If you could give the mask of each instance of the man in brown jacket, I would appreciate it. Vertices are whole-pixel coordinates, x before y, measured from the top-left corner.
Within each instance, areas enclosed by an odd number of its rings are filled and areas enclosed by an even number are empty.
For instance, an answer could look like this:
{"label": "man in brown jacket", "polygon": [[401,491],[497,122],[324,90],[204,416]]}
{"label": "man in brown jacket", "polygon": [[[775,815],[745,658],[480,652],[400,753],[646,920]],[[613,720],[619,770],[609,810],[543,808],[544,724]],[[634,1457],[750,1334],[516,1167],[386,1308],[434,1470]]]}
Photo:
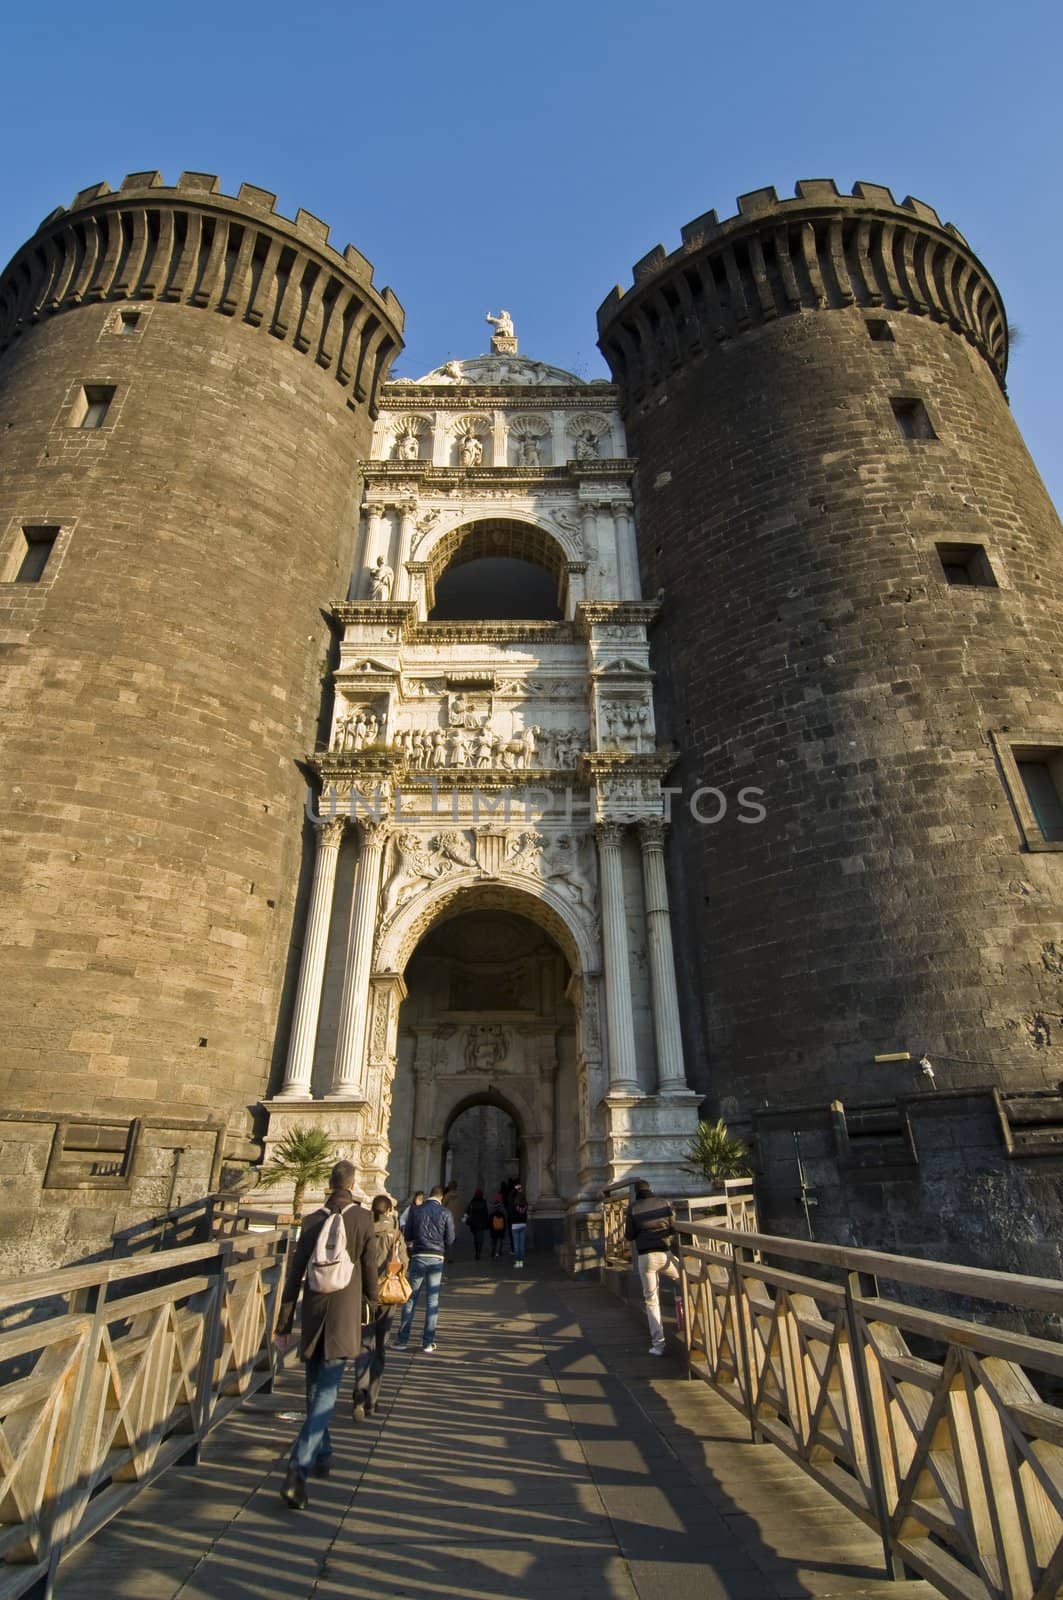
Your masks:
{"label": "man in brown jacket", "polygon": [[363,1297],[375,1312],[378,1290],[377,1260],[378,1246],[370,1214],[351,1194],[357,1169],[348,1161],[340,1161],[331,1169],[329,1194],[324,1205],[304,1220],[288,1270],[277,1327],[276,1343],[282,1352],[288,1348],[296,1302],[319,1235],[334,1214],[341,1211],[353,1272],[346,1286],[329,1293],[314,1292],[308,1285],[303,1295],[299,1352],[306,1365],[307,1418],[292,1448],[281,1497],[296,1510],[307,1505],[306,1477],[312,1471],[320,1477],[328,1476],[332,1447],[329,1430],[347,1359],[355,1359],[361,1350]]}

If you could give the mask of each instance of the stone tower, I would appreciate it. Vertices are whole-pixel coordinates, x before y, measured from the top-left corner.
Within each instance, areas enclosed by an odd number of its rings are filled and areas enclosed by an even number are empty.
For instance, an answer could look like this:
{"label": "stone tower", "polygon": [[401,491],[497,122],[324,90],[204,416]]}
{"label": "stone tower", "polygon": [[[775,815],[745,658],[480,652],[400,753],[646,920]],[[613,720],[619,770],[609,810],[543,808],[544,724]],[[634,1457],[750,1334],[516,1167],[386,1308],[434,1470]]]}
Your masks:
{"label": "stone tower", "polygon": [[[922,203],[865,183],[843,196],[830,181],[812,181],[782,202],[771,188],[741,197],[738,215],[721,223],[712,212],[687,226],[678,251],[653,250],[599,310],[601,345],[619,387],[631,453],[638,462],[636,503],[643,589],[667,596],[654,641],[666,726],[681,748],[671,845],[678,959],[692,1080],[716,1109],[757,1136],[771,1226],[833,1238],[1051,1274],[1060,1272],[1063,823],[1063,542],[1059,523],[1010,415],[1003,390],[1008,336],[999,292],[960,234]],[[736,796],[745,786],[762,789],[763,821],[740,819]],[[802,1216],[798,1154],[812,1207]]]}
{"label": "stone tower", "polygon": [[313,742],[331,633],[321,605],[347,582],[358,524],[359,460],[367,455],[378,390],[401,340],[402,311],[390,290],[375,290],[370,265],[355,249],[333,250],[324,224],[302,210],[292,223],[274,212],[274,195],[247,185],[228,198],[212,176],[188,172],[171,188],[155,173],[133,173],[114,194],[99,184],[47,218],[0,278],[0,640],[3,652],[3,926],[0,974],[4,1104],[19,1114],[5,1124],[1,1230],[23,1261],[73,1255],[107,1239],[116,1220],[201,1194],[248,1133],[250,1111],[267,1089],[284,996],[300,878],[301,750]]}

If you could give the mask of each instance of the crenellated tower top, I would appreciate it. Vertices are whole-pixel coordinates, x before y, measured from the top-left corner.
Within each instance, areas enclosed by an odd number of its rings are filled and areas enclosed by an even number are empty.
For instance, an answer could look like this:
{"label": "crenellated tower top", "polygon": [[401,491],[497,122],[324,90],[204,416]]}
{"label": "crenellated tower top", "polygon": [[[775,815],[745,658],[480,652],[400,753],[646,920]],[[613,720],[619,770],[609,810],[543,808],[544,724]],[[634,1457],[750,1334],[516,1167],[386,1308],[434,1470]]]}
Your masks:
{"label": "crenellated tower top", "polygon": [[712,210],[683,227],[680,247],[669,255],[660,244],[634,265],[632,289],[615,288],[598,310],[600,347],[629,398],[638,399],[687,359],[778,318],[807,311],[857,306],[910,312],[946,324],[980,351],[1003,388],[1007,361],[1007,327],[1000,291],[957,229],[922,201],[909,197],[899,204],[887,187],[857,182],[852,195],[841,194],[831,178],[799,181],[794,199],[781,199],[771,186],[738,197],[738,214],[721,222]]}
{"label": "crenellated tower top", "polygon": [[391,288],[375,289],[371,263],[350,243],[341,253],[330,244],[328,224],[300,208],[293,221],[277,213],[274,193],[243,183],[234,197],[222,194],[216,175],[184,172],[175,186],[166,186],[155,170],[126,175],[116,192],[101,182],[78,192],[70,207],[53,210],[0,276],[0,352],[37,321],[84,304],[128,300],[170,302],[214,311],[265,330],[309,356],[350,392],[351,404],[375,406],[379,387],[401,345],[404,312]]}

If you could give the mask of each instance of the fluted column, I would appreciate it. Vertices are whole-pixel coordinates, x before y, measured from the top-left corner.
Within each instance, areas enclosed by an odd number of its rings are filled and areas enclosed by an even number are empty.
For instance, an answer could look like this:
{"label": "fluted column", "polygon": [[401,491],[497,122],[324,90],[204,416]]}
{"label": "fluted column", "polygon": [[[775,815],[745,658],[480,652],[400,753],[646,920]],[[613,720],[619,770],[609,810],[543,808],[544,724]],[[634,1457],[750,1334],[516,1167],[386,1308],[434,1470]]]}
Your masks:
{"label": "fluted column", "polygon": [[640,1093],[636,1065],[622,857],[623,824],[605,822],[596,827],[600,869],[604,970],[609,1051],[609,1093]]}
{"label": "fluted column", "polygon": [[659,818],[640,820],[638,828],[641,843],[648,953],[658,1074],[658,1092],[667,1094],[687,1091],[683,1054],[664,857],[664,824]]}
{"label": "fluted column", "polygon": [[642,595],[636,545],[633,532],[631,501],[622,501],[614,504],[613,508],[618,579],[618,597],[623,600],[637,600]]}
{"label": "fluted column", "polygon": [[320,825],[317,832],[315,864],[285,1074],[277,1099],[304,1099],[310,1097],[314,1050],[322,995],[322,986],[339,851],[346,825],[345,818],[335,818]]}
{"label": "fluted column", "polygon": [[411,589],[410,576],[407,569],[412,550],[414,530],[414,504],[408,501],[399,508],[399,533],[395,598],[405,600],[411,598]]}
{"label": "fluted column", "polygon": [[336,1051],[329,1099],[362,1099],[365,1095],[363,1075],[371,961],[379,898],[382,857],[387,838],[387,822],[365,818],[357,821],[362,846],[357,868],[341,1001]]}

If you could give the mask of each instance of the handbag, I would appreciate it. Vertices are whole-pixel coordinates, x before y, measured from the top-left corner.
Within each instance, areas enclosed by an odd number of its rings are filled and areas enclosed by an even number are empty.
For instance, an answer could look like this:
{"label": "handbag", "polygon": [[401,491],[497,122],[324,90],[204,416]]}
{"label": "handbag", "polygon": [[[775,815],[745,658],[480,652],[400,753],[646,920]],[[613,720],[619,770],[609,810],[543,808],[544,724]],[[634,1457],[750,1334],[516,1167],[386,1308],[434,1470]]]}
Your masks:
{"label": "handbag", "polygon": [[398,1255],[397,1249],[399,1234],[395,1234],[391,1254],[379,1283],[378,1294],[378,1303],[387,1306],[403,1305],[409,1299],[412,1290]]}

